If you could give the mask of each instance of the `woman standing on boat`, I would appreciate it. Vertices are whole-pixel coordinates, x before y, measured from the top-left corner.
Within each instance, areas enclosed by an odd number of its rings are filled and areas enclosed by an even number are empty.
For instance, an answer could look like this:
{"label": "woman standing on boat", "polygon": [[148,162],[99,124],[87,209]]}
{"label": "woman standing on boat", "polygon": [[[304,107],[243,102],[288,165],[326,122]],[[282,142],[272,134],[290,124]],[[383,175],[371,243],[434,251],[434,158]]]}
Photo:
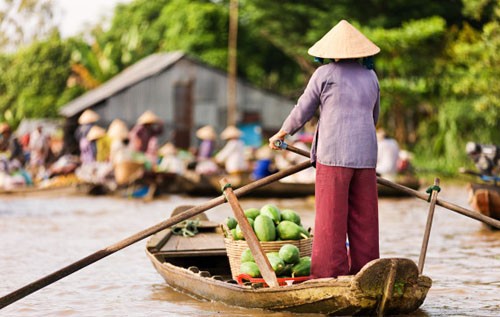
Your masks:
{"label": "woman standing on boat", "polygon": [[78,119],[79,126],[75,133],[75,138],[79,141],[80,156],[80,160],[82,164],[90,163],[95,161],[96,149],[95,143],[90,142],[87,138],[87,134],[100,118],[99,114],[90,109],[86,109]]}
{"label": "woman standing on boat", "polygon": [[[313,74],[304,92],[278,132],[269,139],[271,149],[278,149],[274,142],[296,133],[311,119],[319,107],[320,115],[311,152],[311,160],[316,167],[316,179],[315,194],[316,200],[315,237],[313,244],[311,274],[313,278],[336,277],[341,275],[356,274],[366,263],[379,257],[378,208],[377,186],[376,181],[377,143],[375,127],[379,113],[379,83],[370,58],[381,50],[347,21],[342,20],[321,39],[309,49],[308,53],[321,61],[329,59],[330,63],[320,66]],[[346,237],[349,241],[350,249],[350,266],[346,244]]]}

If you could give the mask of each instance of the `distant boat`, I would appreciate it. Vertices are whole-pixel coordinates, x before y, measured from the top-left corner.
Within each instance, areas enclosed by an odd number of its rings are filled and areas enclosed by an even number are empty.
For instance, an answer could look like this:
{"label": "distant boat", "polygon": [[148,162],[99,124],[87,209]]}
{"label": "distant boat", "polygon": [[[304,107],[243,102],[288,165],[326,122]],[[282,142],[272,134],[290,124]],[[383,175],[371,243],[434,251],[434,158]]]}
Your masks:
{"label": "distant boat", "polygon": [[489,217],[491,217],[497,220],[500,220],[500,187],[492,184],[485,184],[471,183],[468,185],[469,197],[469,202],[472,208],[477,211]]}
{"label": "distant boat", "polygon": [[[221,194],[219,182],[223,175],[201,175],[193,172],[189,172],[184,175],[178,177],[179,186],[175,186],[187,194],[195,196],[213,196]],[[299,183],[283,182],[277,181],[252,191],[248,196],[259,197],[285,197],[289,198],[310,196],[314,196],[315,192],[315,183]],[[412,175],[401,175],[396,178],[396,183],[416,190],[420,189],[420,182],[418,178]],[[380,197],[397,197],[406,196],[407,194],[390,187],[378,184],[378,193]],[[245,185],[252,181],[247,175],[239,176],[229,175],[225,176],[235,189]]]}
{"label": "distant boat", "polygon": [[[183,188],[184,193],[195,196],[216,196],[222,194],[219,183],[219,181],[223,176],[231,183],[232,187],[236,189],[252,182],[248,174],[238,175],[202,175],[192,172],[188,172],[184,175],[179,177],[180,181],[180,188]],[[257,188],[247,195],[253,197],[284,197],[291,198],[298,197],[313,196],[315,192],[315,183],[294,183],[277,181],[259,188]]]}
{"label": "distant boat", "polygon": [[[469,183],[467,187],[469,194],[469,203],[473,209],[489,217],[500,220],[500,186],[498,185],[500,182],[500,177],[484,175],[464,168],[459,168],[460,173],[479,177],[485,183]],[[494,227],[488,226],[490,229],[497,230]]]}

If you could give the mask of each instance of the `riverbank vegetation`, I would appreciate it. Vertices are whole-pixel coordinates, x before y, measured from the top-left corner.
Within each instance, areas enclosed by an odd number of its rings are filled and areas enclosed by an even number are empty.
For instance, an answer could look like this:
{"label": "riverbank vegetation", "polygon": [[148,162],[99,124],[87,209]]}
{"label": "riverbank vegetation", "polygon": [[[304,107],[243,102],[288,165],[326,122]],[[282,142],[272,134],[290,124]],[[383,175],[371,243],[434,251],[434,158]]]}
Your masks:
{"label": "riverbank vegetation", "polygon": [[[375,58],[375,67],[380,80],[382,104],[380,125],[400,142],[401,146],[413,152],[417,170],[455,175],[458,167],[468,163],[464,150],[465,142],[500,143],[500,85],[496,82],[500,75],[500,26],[500,0],[447,0],[443,1],[413,0],[379,1],[343,0],[334,2],[311,0],[281,1],[255,0],[239,0],[238,56],[238,75],[258,86],[284,95],[294,100],[302,93],[305,84],[317,65],[307,53],[307,49],[341,19],[348,19],[383,50]],[[137,0],[117,6],[109,25],[103,22],[72,38],[62,38],[56,26],[50,19],[50,0],[30,0],[26,1],[11,1],[1,10],[0,21],[0,120],[16,125],[23,118],[56,117],[60,107],[74,98],[106,81],[128,66],[155,52],[181,50],[215,67],[227,70],[229,0]],[[44,15],[37,33],[28,40],[9,31],[9,15],[16,4],[26,21]],[[24,30],[21,22],[14,30]]]}

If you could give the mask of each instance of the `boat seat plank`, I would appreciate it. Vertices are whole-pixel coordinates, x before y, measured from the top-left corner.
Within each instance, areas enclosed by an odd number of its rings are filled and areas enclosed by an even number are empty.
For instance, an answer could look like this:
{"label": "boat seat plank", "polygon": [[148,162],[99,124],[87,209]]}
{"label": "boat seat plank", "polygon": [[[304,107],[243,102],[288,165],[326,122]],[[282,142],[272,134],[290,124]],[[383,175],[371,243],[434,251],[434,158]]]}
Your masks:
{"label": "boat seat plank", "polygon": [[172,234],[171,229],[165,229],[152,236],[150,240],[147,241],[147,249],[153,251],[159,251],[166,241],[170,238]]}
{"label": "boat seat plank", "polygon": [[160,250],[162,252],[172,252],[202,250],[206,250],[207,248],[214,249],[225,249],[223,235],[221,234],[207,233],[201,232],[192,237],[188,238],[181,236],[172,235],[168,241],[163,246]]}

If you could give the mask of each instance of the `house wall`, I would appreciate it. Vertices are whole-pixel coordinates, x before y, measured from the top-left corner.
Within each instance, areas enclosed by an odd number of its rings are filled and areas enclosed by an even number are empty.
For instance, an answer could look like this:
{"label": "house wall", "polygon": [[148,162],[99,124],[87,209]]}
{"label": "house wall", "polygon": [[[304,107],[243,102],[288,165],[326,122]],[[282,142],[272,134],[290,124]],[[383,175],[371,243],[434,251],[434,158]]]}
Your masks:
{"label": "house wall", "polygon": [[[121,91],[93,108],[101,115],[100,125],[106,128],[113,119],[118,118],[126,122],[130,128],[145,110],[151,110],[165,121],[165,130],[160,139],[161,144],[170,140],[175,127],[174,116],[174,88],[176,83],[193,80],[193,102],[194,106],[193,113],[193,125],[191,131],[191,145],[197,145],[195,130],[202,126],[209,124],[214,126],[219,133],[226,127],[227,109],[227,78],[225,73],[192,61],[184,57],[169,68],[155,76],[146,79]],[[257,89],[239,80],[238,85],[238,112],[239,116],[245,111],[259,112],[263,128],[269,130],[278,130],[293,106],[292,102],[262,90]]]}

